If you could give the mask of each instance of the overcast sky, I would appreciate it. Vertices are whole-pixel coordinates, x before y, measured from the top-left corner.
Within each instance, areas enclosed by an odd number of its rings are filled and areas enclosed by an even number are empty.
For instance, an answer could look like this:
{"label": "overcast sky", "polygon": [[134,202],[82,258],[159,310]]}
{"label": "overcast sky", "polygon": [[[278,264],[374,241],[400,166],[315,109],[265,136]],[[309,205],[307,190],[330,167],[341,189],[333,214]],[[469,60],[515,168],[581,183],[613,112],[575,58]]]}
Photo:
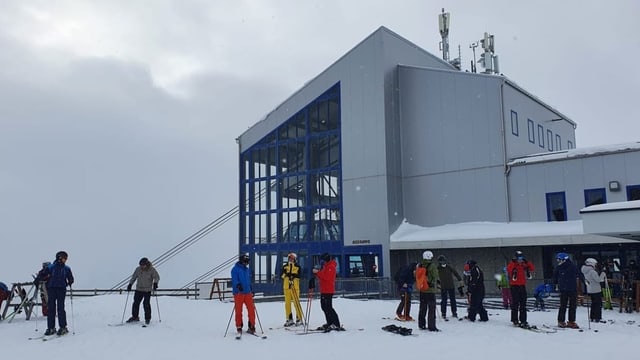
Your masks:
{"label": "overcast sky", "polygon": [[[272,0],[49,1],[6,0],[0,1],[0,244],[0,282],[24,281],[58,250],[66,250],[79,287],[109,287],[131,273],[142,255],[153,259],[237,204],[237,146],[235,138],[380,26],[385,26],[434,54],[438,54],[438,15],[444,6],[451,14],[450,42],[453,58],[460,44],[465,70],[473,56],[468,45],[480,39],[485,31],[494,35],[502,73],[577,122],[577,147],[639,141],[637,105],[640,80],[640,2],[632,0],[601,1],[500,1]],[[232,222],[159,269],[166,287],[182,286],[229,257],[237,250],[237,221]]]}

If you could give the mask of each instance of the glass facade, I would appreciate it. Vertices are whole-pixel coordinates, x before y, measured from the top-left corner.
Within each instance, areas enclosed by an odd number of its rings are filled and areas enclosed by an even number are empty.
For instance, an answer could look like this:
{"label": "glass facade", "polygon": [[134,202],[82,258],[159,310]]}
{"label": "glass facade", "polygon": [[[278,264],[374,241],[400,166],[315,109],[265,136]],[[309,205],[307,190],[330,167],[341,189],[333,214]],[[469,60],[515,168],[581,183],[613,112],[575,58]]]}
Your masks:
{"label": "glass facade", "polygon": [[340,87],[338,83],[310,103],[250,148],[240,154],[240,251],[251,253],[255,284],[269,285],[279,281],[280,269],[289,252],[295,252],[304,271],[309,274],[312,266],[318,261],[317,256],[322,253],[341,254],[343,247],[342,224],[340,106]]}

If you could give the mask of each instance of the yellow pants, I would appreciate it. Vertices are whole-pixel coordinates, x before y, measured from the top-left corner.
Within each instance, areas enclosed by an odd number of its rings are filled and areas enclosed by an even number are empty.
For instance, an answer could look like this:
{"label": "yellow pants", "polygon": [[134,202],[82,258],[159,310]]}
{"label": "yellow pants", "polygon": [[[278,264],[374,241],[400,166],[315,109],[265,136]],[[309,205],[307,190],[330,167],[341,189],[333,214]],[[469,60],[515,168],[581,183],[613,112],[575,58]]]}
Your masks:
{"label": "yellow pants", "polygon": [[293,281],[291,287],[286,280],[283,288],[284,297],[285,301],[285,313],[286,319],[292,318],[292,314],[291,303],[293,302],[295,307],[297,320],[303,320],[302,308],[301,307],[299,294],[300,294],[298,281]]}

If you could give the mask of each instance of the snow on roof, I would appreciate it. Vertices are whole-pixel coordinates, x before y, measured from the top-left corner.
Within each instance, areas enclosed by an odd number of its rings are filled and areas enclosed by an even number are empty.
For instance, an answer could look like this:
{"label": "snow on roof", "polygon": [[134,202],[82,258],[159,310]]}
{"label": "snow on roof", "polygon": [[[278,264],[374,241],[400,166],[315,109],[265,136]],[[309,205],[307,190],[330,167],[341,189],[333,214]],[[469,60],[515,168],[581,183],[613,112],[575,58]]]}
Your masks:
{"label": "snow on roof", "polygon": [[620,210],[640,209],[640,200],[636,200],[630,201],[607,203],[589,206],[580,210],[580,213],[597,212]]}
{"label": "snow on roof", "polygon": [[598,155],[603,155],[622,152],[636,151],[640,150],[640,142],[636,142],[634,143],[629,143],[608,145],[559,151],[535,154],[513,159],[507,165],[512,166],[523,165],[532,163],[552,161],[574,158],[588,157]]}
{"label": "snow on roof", "polygon": [[449,224],[433,227],[423,227],[410,224],[405,220],[397,230],[392,234],[390,238],[392,242],[414,241],[423,241],[427,242],[432,241],[474,239],[488,239],[510,237],[532,237],[566,235],[583,235],[582,220],[567,221],[561,222],[515,222],[507,223],[485,222],[473,222],[453,224]]}

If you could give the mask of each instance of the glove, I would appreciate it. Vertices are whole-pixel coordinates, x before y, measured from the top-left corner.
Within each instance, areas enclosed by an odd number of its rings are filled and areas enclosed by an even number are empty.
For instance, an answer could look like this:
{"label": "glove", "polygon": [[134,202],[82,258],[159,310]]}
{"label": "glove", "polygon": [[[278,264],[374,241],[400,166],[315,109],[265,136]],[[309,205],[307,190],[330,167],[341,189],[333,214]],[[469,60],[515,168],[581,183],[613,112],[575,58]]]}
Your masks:
{"label": "glove", "polygon": [[37,287],[38,287],[40,282],[38,280],[34,280],[33,283],[34,286]]}
{"label": "glove", "polygon": [[132,285],[130,284],[128,284],[127,288],[127,292],[130,292],[132,288]]}
{"label": "glove", "polygon": [[313,277],[309,280],[308,287],[308,288],[312,290],[315,289],[315,278]]}
{"label": "glove", "polygon": [[237,287],[237,290],[241,292],[243,291],[243,287],[242,284],[237,284],[236,289]]}
{"label": "glove", "polygon": [[153,290],[157,290],[158,288],[158,283],[153,283]]}
{"label": "glove", "polygon": [[69,281],[67,282],[67,286],[71,286],[73,283],[72,279],[71,281]]}
{"label": "glove", "polygon": [[464,293],[463,286],[459,286],[461,287],[458,287],[458,291],[460,295],[460,296],[464,296]]}

